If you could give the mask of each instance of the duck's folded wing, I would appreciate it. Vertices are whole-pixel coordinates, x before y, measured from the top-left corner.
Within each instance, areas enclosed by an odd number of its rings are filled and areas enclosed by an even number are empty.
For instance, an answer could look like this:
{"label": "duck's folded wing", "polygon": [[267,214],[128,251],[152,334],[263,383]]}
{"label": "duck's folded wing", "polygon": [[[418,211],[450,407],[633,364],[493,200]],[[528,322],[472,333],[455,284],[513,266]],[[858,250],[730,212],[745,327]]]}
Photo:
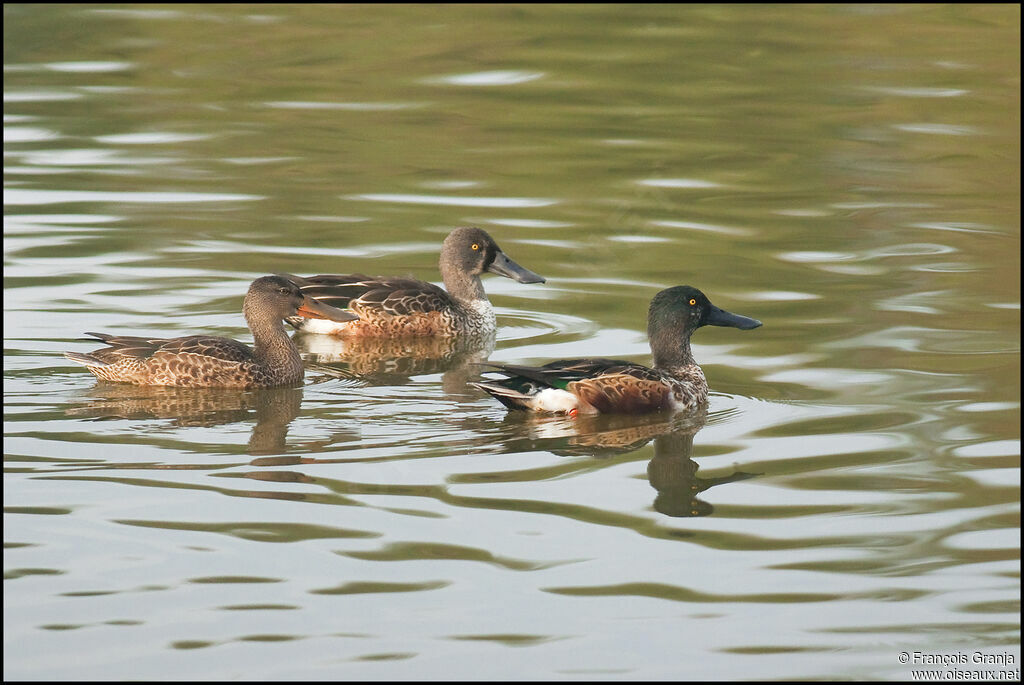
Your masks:
{"label": "duck's folded wing", "polygon": [[443,289],[430,283],[410,278],[371,277],[361,274],[342,275],[319,275],[301,279],[300,286],[303,293],[329,305],[340,308],[351,308],[355,311],[376,311],[391,315],[406,315],[441,311],[450,306],[451,298]]}
{"label": "duck's folded wing", "polygon": [[98,350],[94,354],[108,362],[119,357],[129,358],[144,359],[151,357],[168,339],[149,338],[134,336],[117,336],[87,331],[86,335],[91,336],[98,339],[111,347]]}
{"label": "duck's folded wing", "polygon": [[652,380],[660,378],[659,373],[642,365],[623,360],[604,358],[586,358],[584,359],[560,360],[547,364],[539,368],[560,374],[568,380],[575,378],[595,378],[603,375],[614,374],[612,375],[625,374],[641,379],[648,379]]}
{"label": "duck's folded wing", "polygon": [[227,361],[241,362],[251,360],[253,355],[252,350],[245,344],[232,339],[214,336],[189,336],[164,340],[156,352],[161,354],[182,355],[195,355]]}
{"label": "duck's folded wing", "polygon": [[372,288],[375,283],[379,283],[382,279],[364,274],[356,273],[354,274],[325,274],[302,278],[288,275],[300,288],[303,295],[312,297],[328,305],[340,308],[347,308],[351,300],[356,299]]}
{"label": "duck's folded wing", "polygon": [[93,354],[108,362],[116,358],[124,358],[147,359],[157,354],[180,355],[195,355],[229,361],[246,361],[252,359],[252,351],[246,344],[227,338],[214,336],[189,336],[167,339],[130,336],[114,336],[98,333],[86,333],[106,343],[111,348],[98,351]]}
{"label": "duck's folded wing", "polygon": [[627,361],[603,358],[586,358],[554,361],[539,367],[492,363],[488,362],[481,364],[512,378],[518,377],[531,380],[546,386],[565,390],[569,383],[598,377],[608,374],[630,374],[642,378],[654,379],[659,378],[657,373],[645,367]]}

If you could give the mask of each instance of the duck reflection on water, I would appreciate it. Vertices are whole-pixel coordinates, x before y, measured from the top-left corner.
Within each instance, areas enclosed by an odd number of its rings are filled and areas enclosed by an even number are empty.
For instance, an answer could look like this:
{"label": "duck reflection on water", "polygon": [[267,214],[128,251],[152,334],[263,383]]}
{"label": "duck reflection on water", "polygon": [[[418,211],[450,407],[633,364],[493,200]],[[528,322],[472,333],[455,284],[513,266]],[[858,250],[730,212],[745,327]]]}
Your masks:
{"label": "duck reflection on water", "polygon": [[[707,516],[714,512],[713,506],[697,497],[712,487],[749,478],[759,475],[740,471],[713,478],[701,478],[698,465],[692,458],[695,434],[707,423],[707,411],[681,414],[657,414],[641,416],[601,415],[571,418],[518,412],[508,414],[500,427],[501,437],[490,432],[482,438],[480,448],[493,447],[496,440],[503,445],[502,452],[548,451],[556,455],[610,459],[636,452],[653,441],[653,456],[647,466],[648,481],[657,492],[652,508],[669,517]],[[68,410],[66,415],[101,420],[128,419],[168,419],[177,427],[207,427],[255,420],[245,452],[258,457],[250,464],[275,469],[248,473],[245,477],[278,482],[308,481],[306,474],[278,470],[282,467],[320,462],[313,454],[343,443],[360,440],[359,431],[337,431],[326,439],[287,444],[289,424],[300,414],[303,388],[270,388],[245,391],[234,389],[206,389],[100,384],[85,392],[85,402]],[[301,498],[297,493],[262,493],[257,496]],[[212,451],[223,452],[226,446],[208,446]]]}
{"label": "duck reflection on water", "polygon": [[[350,431],[337,432],[325,440],[308,441],[287,445],[288,426],[300,413],[303,389],[292,387],[243,390],[231,388],[180,388],[176,387],[99,384],[84,393],[85,402],[66,410],[68,416],[105,420],[128,419],[167,419],[177,427],[208,427],[255,420],[246,450],[251,455],[261,455],[320,450],[329,445],[358,439],[358,434]],[[227,446],[212,446],[212,450],[223,451]]]}
{"label": "duck reflection on water", "polygon": [[351,379],[355,378],[371,386],[408,384],[413,376],[442,373],[442,386],[446,394],[474,398],[475,394],[468,382],[478,374],[478,364],[486,361],[495,348],[496,335],[493,331],[478,336],[446,337],[357,337],[341,338],[324,335],[296,335],[294,341],[314,372],[318,371]]}
{"label": "duck reflection on water", "polygon": [[707,422],[707,410],[705,406],[697,411],[673,415],[667,412],[637,417],[621,415],[595,415],[572,418],[531,413],[512,412],[506,416],[505,425],[525,428],[527,437],[506,439],[505,446],[509,452],[544,450],[560,456],[587,456],[599,459],[610,459],[640,450],[653,440],[654,455],[647,467],[648,480],[657,493],[653,505],[656,511],[670,517],[693,517],[711,515],[715,508],[697,497],[701,493],[715,486],[751,478],[761,474],[736,471],[725,476],[706,478],[699,477],[699,465],[692,458],[694,437]]}

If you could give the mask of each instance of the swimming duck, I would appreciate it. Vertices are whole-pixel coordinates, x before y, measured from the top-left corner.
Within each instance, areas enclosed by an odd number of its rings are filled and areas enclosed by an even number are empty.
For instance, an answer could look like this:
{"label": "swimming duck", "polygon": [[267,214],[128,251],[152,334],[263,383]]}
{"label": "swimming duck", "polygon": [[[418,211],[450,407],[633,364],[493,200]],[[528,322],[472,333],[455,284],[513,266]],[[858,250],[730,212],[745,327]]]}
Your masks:
{"label": "swimming duck", "polygon": [[141,385],[196,387],[227,387],[246,388],[299,384],[305,375],[302,360],[294,343],[287,334],[281,322],[285,318],[296,315],[326,318],[340,322],[354,320],[357,316],[304,296],[296,284],[281,276],[266,276],[253,281],[244,300],[243,313],[254,338],[254,349],[229,338],[210,336],[190,336],[167,339],[107,335],[100,333],[86,333],[111,346],[88,354],[65,351],[66,358],[84,365],[99,379]]}
{"label": "swimming duck", "polygon": [[382,336],[386,337],[487,335],[495,329],[495,315],[479,277],[487,271],[524,283],[544,283],[544,278],[509,259],[489,234],[479,228],[461,227],[452,231],[443,242],[439,264],[446,290],[427,282],[405,277],[373,277],[362,274],[321,275],[304,278],[289,276],[299,283],[304,294],[332,306],[351,309],[360,319],[342,325],[300,317],[291,317],[287,321],[300,331],[345,336]]}
{"label": "swimming duck", "polygon": [[511,409],[567,414],[622,413],[642,413],[667,409],[682,410],[695,408],[705,403],[708,395],[708,385],[702,370],[692,357],[689,340],[695,330],[705,325],[726,326],[747,330],[761,326],[761,321],[728,312],[714,306],[700,290],[689,286],[676,286],[659,292],[652,300],[649,311],[648,332],[655,368],[626,361],[601,358],[561,360],[537,367],[502,364],[486,364],[508,377],[499,381],[470,383],[491,395]]}

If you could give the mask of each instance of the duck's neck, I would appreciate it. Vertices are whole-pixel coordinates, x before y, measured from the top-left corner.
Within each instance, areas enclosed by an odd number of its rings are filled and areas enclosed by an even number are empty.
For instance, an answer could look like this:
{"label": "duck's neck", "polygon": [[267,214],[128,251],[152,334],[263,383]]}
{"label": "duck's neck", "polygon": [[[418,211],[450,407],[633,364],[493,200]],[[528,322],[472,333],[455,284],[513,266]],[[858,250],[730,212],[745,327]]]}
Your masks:
{"label": "duck's neck", "polygon": [[478,275],[468,273],[463,270],[448,266],[442,258],[439,266],[446,289],[451,296],[462,304],[468,306],[474,302],[487,301],[487,297],[480,279]]}
{"label": "duck's neck", "polygon": [[259,316],[246,308],[244,314],[254,339],[254,360],[281,383],[301,381],[303,374],[302,360],[297,349],[285,330],[282,321],[271,317]]}
{"label": "duck's neck", "polygon": [[655,368],[664,370],[675,375],[686,368],[696,366],[690,347],[690,331],[684,330],[681,336],[677,327],[663,327],[649,330],[649,338]]}

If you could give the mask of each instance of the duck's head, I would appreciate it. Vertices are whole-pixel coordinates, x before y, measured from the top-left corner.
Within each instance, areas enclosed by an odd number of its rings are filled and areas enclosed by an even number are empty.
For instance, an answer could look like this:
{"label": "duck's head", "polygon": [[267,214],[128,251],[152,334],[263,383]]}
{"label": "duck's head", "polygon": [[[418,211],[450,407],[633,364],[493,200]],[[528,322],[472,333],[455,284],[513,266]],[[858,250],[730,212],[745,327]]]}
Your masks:
{"label": "duck's head", "polygon": [[652,300],[649,312],[648,330],[649,336],[653,339],[658,332],[665,331],[681,332],[684,337],[688,337],[695,330],[706,325],[734,327],[744,330],[756,328],[763,324],[758,320],[726,311],[713,305],[704,293],[692,286],[674,286],[658,293]]}
{"label": "duck's head", "polygon": [[349,312],[321,303],[313,298],[304,296],[296,283],[281,275],[260,277],[252,282],[245,298],[243,310],[247,319],[271,319],[279,321],[294,316],[325,319],[341,322],[356,320],[358,316]]}
{"label": "duck's head", "polygon": [[521,283],[542,283],[546,280],[541,276],[521,266],[507,257],[491,236],[481,229],[473,227],[461,227],[452,231],[444,241],[441,252],[440,265],[443,276],[455,272],[477,276],[487,272],[493,273],[513,279]]}

